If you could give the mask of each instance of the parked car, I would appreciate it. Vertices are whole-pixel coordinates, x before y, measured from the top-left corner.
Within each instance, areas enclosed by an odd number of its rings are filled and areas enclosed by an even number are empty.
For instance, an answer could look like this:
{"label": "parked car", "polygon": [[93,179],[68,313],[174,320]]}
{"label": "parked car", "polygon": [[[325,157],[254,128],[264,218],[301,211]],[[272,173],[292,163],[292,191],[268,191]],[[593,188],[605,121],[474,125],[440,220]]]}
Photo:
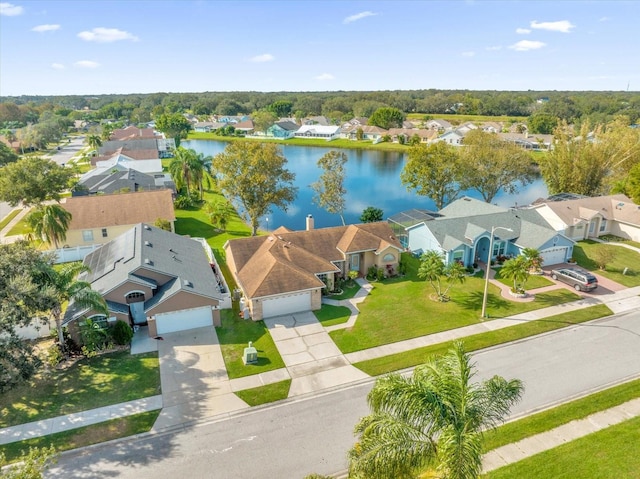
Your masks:
{"label": "parked car", "polygon": [[592,274],[587,271],[577,268],[570,267],[572,268],[562,268],[551,270],[551,277],[555,280],[561,281],[572,286],[578,291],[591,291],[597,288],[598,284],[597,278]]}

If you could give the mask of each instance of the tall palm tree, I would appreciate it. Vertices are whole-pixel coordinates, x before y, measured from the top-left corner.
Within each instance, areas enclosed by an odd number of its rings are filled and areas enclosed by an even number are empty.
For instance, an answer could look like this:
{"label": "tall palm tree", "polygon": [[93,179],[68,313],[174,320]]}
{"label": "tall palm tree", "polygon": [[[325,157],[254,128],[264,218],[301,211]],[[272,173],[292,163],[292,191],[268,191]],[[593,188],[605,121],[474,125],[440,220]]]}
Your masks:
{"label": "tall palm tree", "polygon": [[26,219],[27,223],[31,228],[36,236],[50,244],[53,244],[54,248],[58,248],[59,242],[66,241],[66,233],[69,227],[72,215],[59,204],[52,204],[50,205],[41,205],[29,214]]}
{"label": "tall palm tree", "polygon": [[211,185],[215,180],[212,174],[212,164],[213,158],[210,156],[205,156],[201,152],[195,155],[198,165],[194,165],[194,180],[198,185],[200,197],[200,200],[203,200],[204,188],[205,183],[208,189]]}
{"label": "tall palm tree", "polygon": [[174,151],[174,156],[169,165],[169,171],[175,183],[178,190],[181,190],[184,186],[188,195],[191,192],[192,186],[197,180],[199,173],[198,173],[203,167],[201,163],[199,163],[197,156],[194,150],[179,147]]}
{"label": "tall palm tree", "polygon": [[102,144],[102,140],[100,136],[96,134],[91,134],[87,136],[86,141],[87,143],[92,149],[97,150]]}
{"label": "tall palm tree", "polygon": [[46,273],[45,282],[45,287],[49,288],[53,291],[55,298],[50,306],[52,317],[55,319],[60,347],[64,348],[64,340],[62,328],[62,305],[68,302],[72,302],[80,308],[88,308],[104,315],[108,315],[106,303],[102,296],[96,291],[92,289],[90,283],[77,279],[79,274],[84,272],[88,272],[89,268],[81,263],[76,262],[66,264],[59,269],[49,268]]}
{"label": "tall palm tree", "polygon": [[448,353],[416,368],[411,378],[394,373],[379,379],[367,397],[372,413],[360,420],[354,431],[361,437],[349,453],[351,474],[369,479],[415,478],[427,468],[435,468],[442,479],[476,479],[481,470],[483,431],[488,427],[494,427],[505,419],[511,408],[521,397],[523,390],[522,381],[515,379],[508,381],[498,375],[481,383],[472,383],[474,367],[462,344],[458,341]]}
{"label": "tall palm tree", "polygon": [[[417,275],[421,278],[428,280],[435,292],[435,299],[441,302],[445,302],[449,300],[448,293],[454,283],[463,283],[466,278],[466,270],[462,264],[454,261],[446,265],[441,254],[434,250],[430,250],[422,255],[420,264]],[[444,277],[448,284],[443,290],[442,281]]]}
{"label": "tall palm tree", "polygon": [[540,253],[538,249],[532,248],[524,248],[522,251],[522,255],[525,257],[527,262],[528,262],[530,271],[536,273],[541,272],[541,268],[544,260]]}
{"label": "tall palm tree", "polygon": [[500,270],[500,275],[513,281],[513,286],[512,291],[516,293],[524,291],[524,287],[529,276],[529,271],[531,264],[525,256],[520,255],[506,261]]}

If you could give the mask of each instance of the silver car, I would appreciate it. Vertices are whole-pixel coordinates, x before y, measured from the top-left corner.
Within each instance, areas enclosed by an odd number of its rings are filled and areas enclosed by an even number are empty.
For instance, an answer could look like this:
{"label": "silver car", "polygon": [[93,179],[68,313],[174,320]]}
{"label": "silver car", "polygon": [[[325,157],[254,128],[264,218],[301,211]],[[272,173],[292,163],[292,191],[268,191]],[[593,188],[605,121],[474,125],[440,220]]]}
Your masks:
{"label": "silver car", "polygon": [[561,281],[572,286],[572,287],[578,291],[591,291],[597,288],[598,284],[597,278],[592,274],[587,271],[577,268],[570,267],[568,268],[562,268],[551,270],[551,277],[555,280]]}

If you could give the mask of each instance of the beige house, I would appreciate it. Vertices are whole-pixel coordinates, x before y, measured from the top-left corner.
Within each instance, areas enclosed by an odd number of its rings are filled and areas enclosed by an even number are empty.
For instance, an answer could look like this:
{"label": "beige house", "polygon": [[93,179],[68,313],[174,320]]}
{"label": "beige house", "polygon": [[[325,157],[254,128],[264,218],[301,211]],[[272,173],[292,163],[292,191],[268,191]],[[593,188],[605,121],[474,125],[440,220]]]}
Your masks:
{"label": "beige house", "polygon": [[99,322],[122,320],[132,325],[148,325],[149,336],[155,337],[160,334],[220,324],[219,306],[224,292],[224,284],[217,275],[216,264],[211,264],[201,242],[145,224],[138,224],[86,256],[83,263],[90,269],[79,278],[89,282],[92,288],[100,293],[105,299],[109,313],[108,319],[92,310],[77,308],[73,303],[65,313],[64,324],[70,326],[72,331],[77,328],[77,322],[89,318]]}
{"label": "beige house", "polygon": [[72,214],[72,218],[66,236],[65,246],[72,247],[106,243],[140,223],[154,224],[157,219],[164,219],[170,222],[172,231],[174,231],[175,212],[173,207],[172,190],[168,189],[106,195],[87,196],[67,198],[62,204],[63,208]]}
{"label": "beige house", "polygon": [[581,197],[569,194],[559,194],[544,200],[537,201],[532,207],[557,231],[574,240],[579,240],[598,237],[606,234],[610,234],[636,241],[640,241],[640,207],[634,203],[626,196],[621,194],[595,197]]}
{"label": "beige house", "polygon": [[357,271],[360,276],[364,275],[372,265],[391,273],[397,271],[403,249],[387,222],[379,222],[317,229],[313,228],[313,218],[308,216],[306,231],[292,231],[282,227],[274,231],[270,235],[231,240],[224,245],[228,266],[244,296],[245,303],[250,308],[252,319],[257,320],[296,312],[321,309],[322,288],[333,289],[336,278],[345,278],[350,271]]}

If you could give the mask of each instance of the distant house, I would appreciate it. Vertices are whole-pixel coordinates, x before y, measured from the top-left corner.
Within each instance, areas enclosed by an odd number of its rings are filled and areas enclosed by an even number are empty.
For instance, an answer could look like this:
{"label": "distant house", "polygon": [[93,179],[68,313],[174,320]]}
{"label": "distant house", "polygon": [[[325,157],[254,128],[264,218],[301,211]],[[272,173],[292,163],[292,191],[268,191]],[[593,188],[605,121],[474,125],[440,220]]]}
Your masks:
{"label": "distant house", "polygon": [[438,137],[438,132],[434,130],[422,129],[413,129],[395,128],[390,128],[387,134],[391,135],[393,143],[400,143],[399,137],[403,137],[404,144],[409,143],[411,139],[415,136],[419,138],[421,143],[428,143],[434,140]]}
{"label": "distant house", "polygon": [[[495,259],[499,256],[517,256],[526,248],[534,248],[540,252],[546,266],[565,262],[572,257],[574,241],[563,234],[553,229],[543,217],[532,209],[506,209],[464,196],[437,212],[440,216],[436,218],[429,218],[405,228],[406,245],[412,251],[421,253],[432,250],[441,253],[447,262],[458,261],[466,266],[476,263]],[[492,227],[501,227],[495,231],[492,251],[488,251]]]}
{"label": "distant house", "polygon": [[453,146],[462,146],[464,137],[464,133],[460,132],[456,130],[447,131],[438,137],[435,141],[441,141]]}
{"label": "distant house", "polygon": [[363,126],[355,126],[350,129],[346,134],[348,139],[354,140],[358,140],[359,131],[361,131],[363,141],[364,140],[370,140],[376,142],[381,140],[383,136],[389,134],[389,131],[385,129],[375,126],[365,125]]}
{"label": "distant house", "polygon": [[289,121],[280,121],[275,123],[268,128],[266,132],[266,136],[281,139],[287,139],[295,137],[295,132],[300,128],[296,123]]}
{"label": "distant house", "polygon": [[453,129],[453,125],[447,121],[442,119],[432,119],[425,122],[425,128],[432,129],[437,131],[441,131],[441,132]]}
{"label": "distant house", "polygon": [[475,123],[470,122],[466,122],[462,124],[455,128],[455,130],[464,135],[469,132],[469,131],[478,129],[479,127],[474,124]]}
{"label": "distant house", "polygon": [[111,134],[109,139],[113,141],[120,141],[140,139],[147,139],[160,138],[163,136],[155,132],[152,128],[140,128],[133,126],[129,126],[122,129],[117,129],[113,130]]}
{"label": "distant house", "polygon": [[135,192],[117,194],[64,198],[62,205],[72,216],[66,236],[65,246],[73,247],[106,243],[123,233],[135,225],[142,222],[154,224],[157,219],[163,219],[169,221],[173,230],[176,217],[173,205],[173,197],[171,189]]}
{"label": "distant house", "polygon": [[194,132],[209,132],[214,131],[227,125],[226,123],[220,122],[199,122],[194,124]]}
{"label": "distant house", "polygon": [[371,266],[381,268],[388,274],[397,272],[402,248],[386,222],[382,222],[314,229],[312,218],[308,218],[306,231],[292,231],[281,227],[269,235],[230,240],[224,246],[228,266],[244,296],[253,320],[257,320],[301,311],[318,310],[321,306],[322,288],[333,288],[337,277],[345,278],[350,270],[364,276]]}
{"label": "distant house", "polygon": [[295,133],[295,138],[320,138],[325,139],[329,141],[338,138],[340,134],[340,126],[308,125],[302,125]]}
{"label": "distant house", "polygon": [[350,130],[352,127],[357,126],[362,126],[367,125],[368,118],[364,117],[355,117],[350,120],[342,124],[342,129],[345,130]]}
{"label": "distant house", "polygon": [[528,150],[550,150],[553,146],[554,136],[546,134],[532,134],[530,135],[526,133],[498,133],[498,136],[503,140],[514,144]]}
{"label": "distant house", "polygon": [[332,123],[327,117],[323,116],[311,116],[313,117],[308,117],[301,120],[302,125],[315,125],[328,126],[332,125]]}
{"label": "distant house", "polygon": [[155,156],[148,156],[138,159],[165,158],[170,157],[176,148],[174,138],[164,138],[160,135],[152,137],[136,137],[121,139],[113,139],[105,142],[98,148],[98,154],[102,156],[106,155],[110,155],[117,151],[127,154],[135,155],[134,151],[142,150],[146,152],[155,151]]}
{"label": "distant house", "polygon": [[587,197],[569,194],[558,194],[543,200],[538,200],[531,207],[546,220],[553,229],[574,240],[579,240],[598,237],[606,234],[610,234],[635,241],[640,241],[640,207],[626,196],[621,194],[596,197]]}
{"label": "distant house", "polygon": [[92,157],[91,164],[97,168],[86,173],[85,175],[101,174],[111,169],[119,167],[122,169],[133,169],[148,174],[159,174],[163,172],[162,160],[158,158],[146,159],[136,159],[121,153],[117,152],[111,155],[95,157]]}
{"label": "distant house", "polygon": [[92,174],[84,176],[78,181],[78,185],[72,193],[72,196],[84,196],[100,194],[109,194],[127,192],[149,191],[161,189],[170,189],[175,195],[176,191],[176,186],[169,174],[159,173],[150,175],[136,170],[117,165],[98,173],[94,173],[95,169],[91,171]]}
{"label": "distant house", "polygon": [[253,120],[249,119],[248,119],[234,124],[235,131],[237,131],[246,133],[250,133],[254,131],[254,125]]}
{"label": "distant house", "polygon": [[106,299],[109,315],[108,319],[92,310],[80,308],[72,303],[66,311],[63,324],[77,335],[78,322],[89,318],[99,323],[122,320],[132,325],[148,325],[149,336],[155,337],[161,334],[221,324],[219,307],[223,299],[226,287],[218,272],[217,266],[207,254],[201,242],[145,224],[136,224],[84,258],[84,264],[90,269],[79,278],[88,283]]}
{"label": "distant house", "polygon": [[215,116],[215,120],[222,123],[235,125],[236,124],[247,120],[251,118],[250,117],[246,115],[220,115],[216,117]]}
{"label": "distant house", "polygon": [[502,123],[496,122],[486,121],[488,122],[484,122],[480,125],[480,129],[485,132],[494,133],[498,133],[502,132],[504,127]]}

